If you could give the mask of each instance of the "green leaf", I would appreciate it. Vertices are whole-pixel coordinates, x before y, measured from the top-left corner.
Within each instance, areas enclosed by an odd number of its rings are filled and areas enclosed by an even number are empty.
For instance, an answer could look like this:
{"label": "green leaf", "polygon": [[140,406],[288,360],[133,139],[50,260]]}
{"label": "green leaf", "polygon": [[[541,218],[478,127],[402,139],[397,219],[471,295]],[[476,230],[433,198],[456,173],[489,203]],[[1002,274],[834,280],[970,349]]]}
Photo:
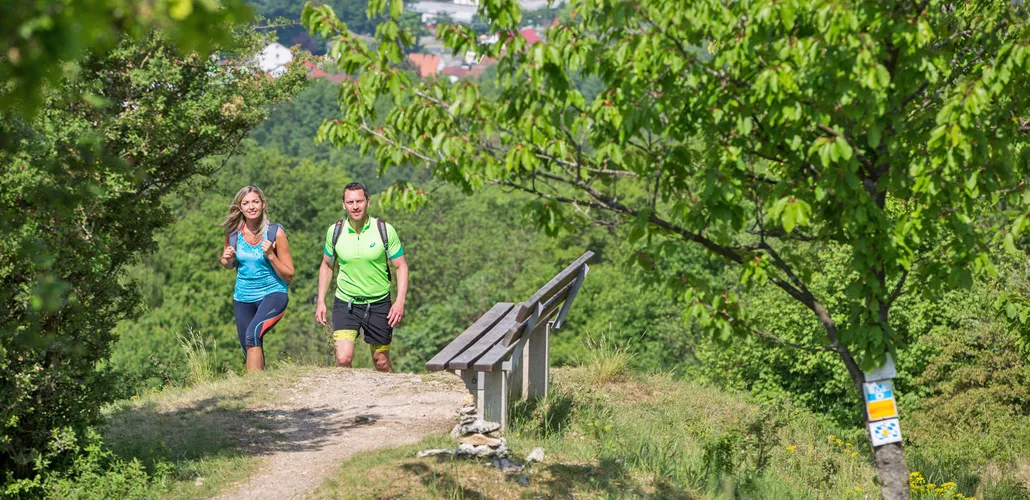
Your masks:
{"label": "green leaf", "polygon": [[890,84],[890,74],[885,66],[881,64],[877,64],[875,68],[875,73],[877,80],[877,82],[880,88],[887,88]]}
{"label": "green leaf", "polygon": [[795,23],[795,12],[792,5],[788,3],[785,3],[780,5],[779,12],[781,21],[788,30],[793,30]]}
{"label": "green leaf", "polygon": [[649,218],[652,213],[648,210],[642,210],[634,220],[632,227],[628,236],[628,240],[630,243],[634,243],[642,238],[646,234],[649,222]]}
{"label": "green leaf", "polygon": [[869,126],[867,137],[868,141],[868,145],[872,148],[876,148],[879,146],[881,138],[881,128],[878,123],[874,123]]}
{"label": "green leaf", "polygon": [[798,199],[793,199],[784,205],[781,220],[784,230],[788,233],[792,232],[797,226],[803,226],[808,224],[811,211],[809,204],[802,200]]}
{"label": "green leaf", "polygon": [[851,147],[848,143],[843,137],[838,135],[834,141],[836,149],[841,157],[845,160],[850,160],[853,155],[853,151]]}
{"label": "green leaf", "polygon": [[1005,250],[1011,254],[1016,255],[1020,254],[1014,243],[1013,233],[1009,232],[1004,235],[1003,242]]}

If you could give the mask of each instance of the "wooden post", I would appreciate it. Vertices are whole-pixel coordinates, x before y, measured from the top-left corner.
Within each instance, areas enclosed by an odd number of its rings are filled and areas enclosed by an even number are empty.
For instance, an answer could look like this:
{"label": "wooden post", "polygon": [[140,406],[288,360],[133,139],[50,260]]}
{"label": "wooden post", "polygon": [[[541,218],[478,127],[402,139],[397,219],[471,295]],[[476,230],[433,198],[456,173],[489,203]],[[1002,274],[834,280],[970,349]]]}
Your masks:
{"label": "wooden post", "polygon": [[533,397],[546,398],[548,393],[549,375],[549,336],[552,322],[548,321],[542,328],[537,328],[530,333],[527,364],[528,374],[528,386],[527,397]]}
{"label": "wooden post", "polygon": [[530,350],[528,347],[529,336],[527,335],[525,340],[528,346],[522,350],[521,361],[521,371],[524,382],[522,386],[522,390],[519,395],[522,400],[527,400],[529,397],[529,368]]}
{"label": "wooden post", "polygon": [[503,370],[508,373],[508,392],[510,397],[523,398],[526,377],[525,376],[525,368],[524,355],[526,351],[525,346],[527,342],[527,338],[521,338],[517,343],[510,360],[502,362]]}
{"label": "wooden post", "polygon": [[500,422],[502,431],[506,428],[508,400],[507,374],[502,370],[495,370],[497,371],[484,372],[480,380],[485,379],[485,385],[483,411],[483,418],[488,421]]}
{"label": "wooden post", "polygon": [[485,414],[486,398],[485,399],[486,391],[486,375],[475,371],[477,378],[477,392],[475,397],[477,402],[476,413],[477,418],[486,420]]}
{"label": "wooden post", "polygon": [[460,376],[465,385],[467,390],[469,391],[473,398],[473,404],[477,409],[477,413],[479,412],[480,400],[478,393],[478,385],[477,374],[474,370],[456,370],[455,373]]}

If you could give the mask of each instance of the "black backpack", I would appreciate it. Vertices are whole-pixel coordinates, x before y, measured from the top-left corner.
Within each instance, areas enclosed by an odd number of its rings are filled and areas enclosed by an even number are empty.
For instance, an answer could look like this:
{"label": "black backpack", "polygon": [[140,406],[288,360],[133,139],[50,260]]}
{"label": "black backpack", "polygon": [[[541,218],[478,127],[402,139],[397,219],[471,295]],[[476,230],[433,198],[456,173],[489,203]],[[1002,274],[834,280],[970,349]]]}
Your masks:
{"label": "black backpack", "polygon": [[[386,270],[388,281],[392,282],[392,274],[389,263],[389,250],[386,224],[384,220],[377,218],[377,225],[384,247],[384,254],[386,258]],[[336,222],[333,232],[331,247],[332,254],[331,261],[335,266],[336,258],[336,245],[346,220],[341,219]]]}
{"label": "black backpack", "polygon": [[[274,244],[280,225],[276,223],[269,223],[266,232],[266,239],[270,242]],[[228,237],[228,243],[234,250],[238,250],[239,229],[238,229],[231,232]],[[234,258],[234,267],[236,267],[237,263]]]}

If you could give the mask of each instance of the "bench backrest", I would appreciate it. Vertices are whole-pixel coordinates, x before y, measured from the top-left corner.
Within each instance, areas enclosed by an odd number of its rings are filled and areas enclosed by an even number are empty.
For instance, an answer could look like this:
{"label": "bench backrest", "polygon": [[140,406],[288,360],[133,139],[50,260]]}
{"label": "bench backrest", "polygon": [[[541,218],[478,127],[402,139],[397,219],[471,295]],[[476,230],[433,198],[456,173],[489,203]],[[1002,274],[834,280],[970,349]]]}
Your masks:
{"label": "bench backrest", "polygon": [[506,333],[504,345],[509,346],[520,339],[523,334],[530,332],[540,323],[554,317],[554,327],[559,328],[589,267],[587,264],[594,255],[593,251],[587,251],[539,289],[527,300],[517,305],[515,315],[516,325]]}
{"label": "bench backrest", "polygon": [[555,316],[555,327],[559,327],[588,269],[587,263],[595,254],[591,251],[587,251],[542,287],[525,302],[514,305],[510,303],[498,303],[455,338],[426,364],[426,369],[430,371],[466,369],[472,368],[482,371],[495,371],[514,349],[516,343],[523,335],[533,331],[540,323]]}
{"label": "bench backrest", "polygon": [[[567,295],[571,286],[579,276],[584,267],[595,254],[591,251],[587,251],[575,261],[559,273],[529,298],[519,306],[516,318],[519,322],[526,320],[533,314],[538,305],[553,302],[560,303]],[[556,296],[562,296],[558,300],[552,301]]]}

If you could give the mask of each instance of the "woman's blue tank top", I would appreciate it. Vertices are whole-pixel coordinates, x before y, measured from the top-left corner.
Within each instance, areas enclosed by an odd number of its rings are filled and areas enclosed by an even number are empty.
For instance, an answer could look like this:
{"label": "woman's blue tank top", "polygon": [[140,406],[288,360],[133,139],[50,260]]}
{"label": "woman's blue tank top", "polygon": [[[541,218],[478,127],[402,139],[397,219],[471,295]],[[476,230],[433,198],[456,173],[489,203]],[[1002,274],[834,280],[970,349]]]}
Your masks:
{"label": "woman's blue tank top", "polygon": [[237,266],[237,274],[234,292],[234,300],[238,302],[258,302],[269,294],[278,292],[287,293],[287,285],[276,273],[262,251],[261,243],[267,239],[266,235],[262,233],[262,240],[256,245],[249,244],[241,232],[237,238],[236,256]]}

